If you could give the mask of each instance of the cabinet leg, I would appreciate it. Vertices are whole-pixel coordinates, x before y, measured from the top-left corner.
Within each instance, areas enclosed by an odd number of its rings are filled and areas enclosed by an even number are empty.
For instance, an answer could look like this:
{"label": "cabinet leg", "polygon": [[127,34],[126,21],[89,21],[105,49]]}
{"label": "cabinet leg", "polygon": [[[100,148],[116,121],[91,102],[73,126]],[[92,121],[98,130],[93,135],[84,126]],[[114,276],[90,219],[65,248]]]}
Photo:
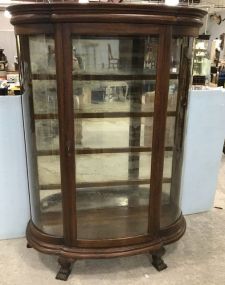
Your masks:
{"label": "cabinet leg", "polygon": [[56,279],[66,281],[68,278],[71,272],[73,262],[75,261],[71,260],[65,258],[59,257],[58,262],[61,267],[60,268],[56,276]]}
{"label": "cabinet leg", "polygon": [[162,258],[162,257],[165,253],[165,248],[163,247],[161,248],[157,251],[153,253],[152,254],[152,265],[159,271],[161,271],[167,268],[167,266],[164,262]]}

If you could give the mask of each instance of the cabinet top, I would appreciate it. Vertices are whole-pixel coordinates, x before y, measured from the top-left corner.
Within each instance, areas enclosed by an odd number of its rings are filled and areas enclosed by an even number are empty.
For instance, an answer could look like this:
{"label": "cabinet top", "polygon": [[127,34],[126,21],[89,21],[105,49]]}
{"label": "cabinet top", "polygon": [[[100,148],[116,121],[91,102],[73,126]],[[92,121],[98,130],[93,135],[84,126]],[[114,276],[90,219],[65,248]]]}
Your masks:
{"label": "cabinet top", "polygon": [[83,4],[70,2],[62,2],[60,3],[46,3],[26,4],[14,5],[7,8],[12,15],[11,23],[15,25],[18,24],[30,23],[30,24],[62,22],[66,23],[70,22],[93,23],[143,23],[169,25],[181,25],[194,27],[202,25],[202,19],[207,13],[203,10],[185,7],[173,7],[162,5],[141,4],[119,3],[121,4],[105,3],[87,3]]}

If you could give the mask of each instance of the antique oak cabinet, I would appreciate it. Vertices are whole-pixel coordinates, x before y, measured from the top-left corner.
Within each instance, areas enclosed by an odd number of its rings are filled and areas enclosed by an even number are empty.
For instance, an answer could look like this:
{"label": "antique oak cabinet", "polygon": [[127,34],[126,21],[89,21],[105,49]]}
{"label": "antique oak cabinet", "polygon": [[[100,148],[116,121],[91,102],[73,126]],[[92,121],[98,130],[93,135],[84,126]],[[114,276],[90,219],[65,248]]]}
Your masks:
{"label": "antique oak cabinet", "polygon": [[78,259],[89,258],[105,258],[147,253],[152,255],[152,264],[159,271],[167,267],[161,258],[165,251],[163,246],[178,240],[185,233],[185,222],[179,207],[180,178],[181,174],[184,118],[187,100],[190,77],[192,49],[194,39],[198,34],[205,12],[197,9],[137,4],[120,4],[98,3],[82,4],[68,2],[64,3],[15,5],[8,8],[12,15],[11,23],[15,26],[20,65],[20,74],[23,93],[23,104],[31,211],[31,219],[27,228],[28,246],[44,253],[57,255],[61,267],[56,278],[66,280],[70,274],[72,263]]}

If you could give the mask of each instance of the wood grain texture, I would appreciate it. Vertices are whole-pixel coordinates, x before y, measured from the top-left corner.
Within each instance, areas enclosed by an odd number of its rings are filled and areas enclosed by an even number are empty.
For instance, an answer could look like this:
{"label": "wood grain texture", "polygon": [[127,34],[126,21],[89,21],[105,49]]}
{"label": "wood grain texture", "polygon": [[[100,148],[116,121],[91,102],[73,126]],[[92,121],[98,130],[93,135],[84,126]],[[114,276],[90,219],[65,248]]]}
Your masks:
{"label": "wood grain texture", "polygon": [[172,36],[172,29],[171,25],[161,29],[159,48],[158,57],[158,63],[157,72],[160,76],[157,78],[156,89],[154,113],[153,137],[152,148],[151,173],[151,192],[149,204],[149,232],[154,234],[156,236],[158,235],[160,226],[160,217],[161,195],[162,189],[163,169],[164,163],[165,137],[166,125],[167,105],[168,99],[169,81],[170,59],[170,51]]}
{"label": "wood grain texture", "polygon": [[[62,256],[66,258],[81,259],[86,258],[110,258],[114,257],[127,256],[137,254],[153,252],[165,245],[172,243],[176,241],[184,235],[186,228],[186,224],[184,219],[182,215],[181,215],[176,222],[172,224],[168,227],[160,231],[160,237],[154,239],[148,236],[144,236],[127,239],[102,241],[98,241],[99,245],[96,248],[96,241],[78,241],[76,247],[69,247],[62,244],[58,238],[53,237],[49,236],[48,241],[44,234],[34,226],[34,224],[30,221],[27,228],[26,234],[28,242],[31,246],[39,251],[44,253],[57,255]],[[112,246],[106,246],[106,244],[110,244]]]}
{"label": "wood grain texture", "polygon": [[[63,222],[65,245],[72,245],[76,236],[76,226],[75,221],[76,217],[75,212],[75,191],[74,193],[75,185],[75,179],[74,175],[75,171],[74,150],[74,119],[73,108],[72,87],[71,77],[72,71],[72,53],[70,45],[68,42],[69,37],[67,36],[65,41],[64,35],[68,35],[67,27],[63,25],[57,25],[55,34],[56,38],[56,64],[57,86],[59,118],[60,146],[60,155],[61,177],[62,196],[63,212]],[[67,169],[71,169],[68,173]]]}
{"label": "wood grain texture", "polygon": [[79,4],[75,3],[44,3],[38,4],[19,5],[15,5],[8,8],[8,9],[12,15],[11,24],[28,23],[40,23],[59,22],[100,23],[133,23],[164,24],[168,25],[170,24],[185,25],[195,27],[198,29],[202,24],[202,19],[206,12],[199,9],[192,9],[186,8],[155,5],[124,4],[100,3]]}
{"label": "wood grain texture", "polygon": [[[124,147],[122,148],[76,148],[76,153],[79,154],[84,155],[82,154],[87,154],[114,153],[120,153],[139,152],[151,152],[153,148],[149,147]],[[40,156],[59,155],[60,153],[58,149],[55,149],[51,150],[41,150],[37,151],[37,155]],[[165,151],[173,151],[173,147],[167,146],[165,147]]]}

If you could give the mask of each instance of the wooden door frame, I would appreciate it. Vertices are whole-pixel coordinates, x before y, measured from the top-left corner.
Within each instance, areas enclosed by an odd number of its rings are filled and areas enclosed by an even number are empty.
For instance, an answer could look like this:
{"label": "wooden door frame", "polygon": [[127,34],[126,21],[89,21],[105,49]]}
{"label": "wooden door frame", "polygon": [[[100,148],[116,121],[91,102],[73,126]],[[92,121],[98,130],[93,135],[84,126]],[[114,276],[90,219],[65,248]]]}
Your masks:
{"label": "wooden door frame", "polygon": [[75,177],[75,157],[74,126],[74,117],[72,89],[72,50],[71,45],[69,24],[55,24],[55,41],[56,63],[57,90],[58,96],[59,127],[60,139],[60,155],[61,177],[62,200],[63,214],[63,220],[64,242],[66,246],[75,246],[77,233],[76,232],[76,205],[75,184],[76,186]]}
{"label": "wooden door frame", "polygon": [[157,69],[157,73],[156,88],[154,106],[153,129],[152,154],[151,167],[151,185],[150,189],[149,212],[149,231],[153,236],[153,238],[157,238],[160,232],[161,201],[162,188],[163,178],[164,160],[165,140],[167,109],[168,97],[170,74],[171,47],[172,41],[172,26],[165,26],[161,27],[160,36],[158,58]]}
{"label": "wooden door frame", "polygon": [[[164,146],[166,122],[168,93],[169,88],[170,50],[172,35],[172,26],[155,27],[152,25],[138,25],[144,27],[141,29],[133,24],[117,24],[119,23],[110,24],[110,29],[107,33],[108,26],[102,29],[98,29],[100,23],[94,23],[91,25],[74,23],[72,24],[57,24],[56,31],[56,38],[58,49],[56,48],[58,62],[57,64],[58,68],[63,67],[63,76],[57,78],[59,83],[58,90],[59,94],[63,94],[65,98],[60,95],[60,128],[61,145],[60,149],[62,164],[62,181],[64,224],[64,237],[67,244],[80,247],[90,247],[115,246],[120,246],[124,245],[125,240],[130,244],[145,242],[159,236],[160,228],[160,220],[161,198],[164,157]],[[155,35],[159,36],[159,42],[156,84],[156,93],[154,107],[154,121],[158,123],[153,123],[153,136],[151,173],[150,177],[151,181],[149,203],[149,217],[148,234],[134,237],[99,240],[84,240],[77,239],[76,200],[76,179],[75,170],[76,156],[74,142],[73,90],[72,71],[72,35],[103,36],[103,35],[114,36],[142,36]],[[68,141],[70,149],[69,154],[67,149]],[[63,52],[62,58],[58,55]]]}

